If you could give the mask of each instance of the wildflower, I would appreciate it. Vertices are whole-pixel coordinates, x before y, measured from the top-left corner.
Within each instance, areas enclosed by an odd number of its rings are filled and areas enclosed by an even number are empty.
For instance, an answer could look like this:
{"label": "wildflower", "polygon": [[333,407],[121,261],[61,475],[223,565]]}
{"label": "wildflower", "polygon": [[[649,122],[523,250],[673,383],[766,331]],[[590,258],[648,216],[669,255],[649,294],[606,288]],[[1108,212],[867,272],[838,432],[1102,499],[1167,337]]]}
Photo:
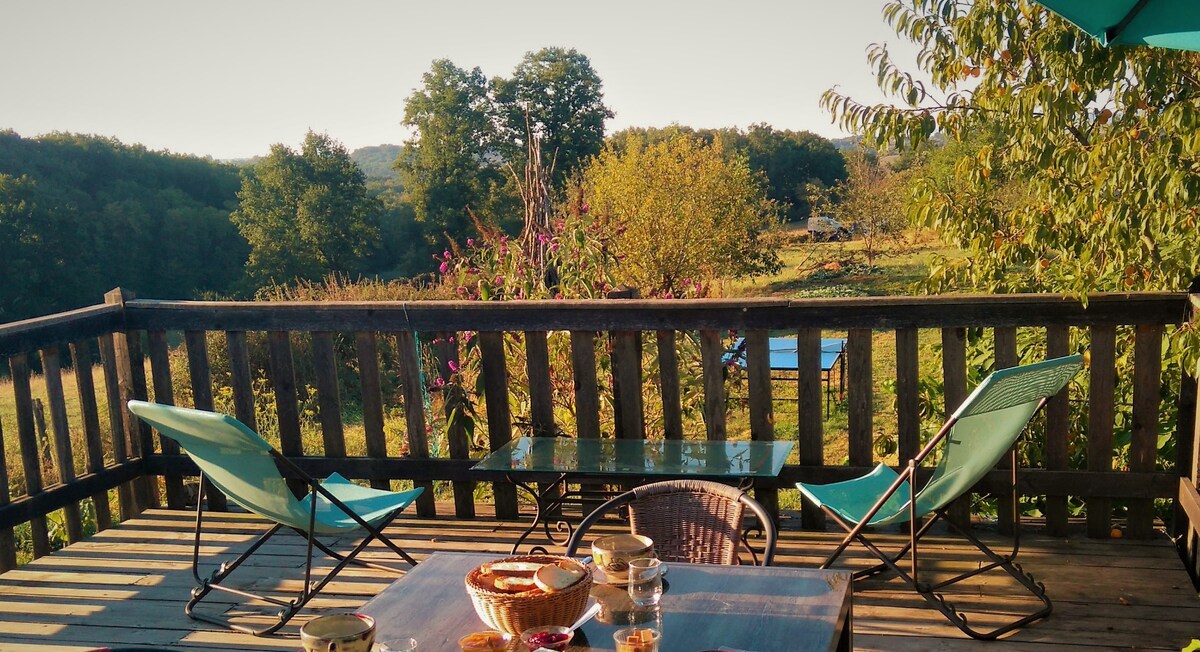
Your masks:
{"label": "wildflower", "polygon": [[449,260],[451,257],[451,253],[448,249],[443,252],[443,256],[445,260]]}
{"label": "wildflower", "polygon": [[669,290],[667,290],[663,295],[664,300],[665,299],[671,299],[675,298],[673,292]]}
{"label": "wildflower", "polygon": [[470,248],[475,246],[475,242],[473,238],[468,238],[467,240],[467,244]]}
{"label": "wildflower", "polygon": [[580,209],[582,213],[586,213],[590,210],[589,204],[585,202],[581,205]]}
{"label": "wildflower", "polygon": [[434,386],[438,387],[442,387],[446,384],[444,378],[443,380],[440,376],[434,379]]}
{"label": "wildflower", "polygon": [[505,255],[509,252],[508,251],[507,247],[502,245],[500,248],[499,252],[501,255]]}
{"label": "wildflower", "polygon": [[556,242],[552,242],[549,248],[549,251],[554,252],[558,250],[559,246],[560,245]]}
{"label": "wildflower", "polygon": [[545,244],[549,241],[549,237],[544,234],[538,234],[537,238],[540,244]]}
{"label": "wildflower", "polygon": [[501,244],[506,244],[508,240],[508,235],[503,235],[505,236],[501,236],[500,241]]}
{"label": "wildflower", "polygon": [[448,262],[442,262],[439,266],[439,270],[443,275],[449,272],[450,266]]}
{"label": "wildflower", "polygon": [[460,369],[459,365],[455,360],[450,360],[446,363],[451,372],[457,373]]}

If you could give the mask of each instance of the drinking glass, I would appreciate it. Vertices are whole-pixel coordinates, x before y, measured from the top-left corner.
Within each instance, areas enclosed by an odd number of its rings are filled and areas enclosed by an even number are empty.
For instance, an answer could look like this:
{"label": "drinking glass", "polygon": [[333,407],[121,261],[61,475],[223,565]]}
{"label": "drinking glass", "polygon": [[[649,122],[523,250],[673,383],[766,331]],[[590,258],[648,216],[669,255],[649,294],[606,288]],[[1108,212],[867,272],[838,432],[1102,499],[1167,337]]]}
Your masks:
{"label": "drinking glass", "polygon": [[628,589],[630,597],[634,604],[643,607],[657,605],[663,592],[661,572],[661,561],[655,558],[638,558],[630,561],[628,569]]}
{"label": "drinking glass", "polygon": [[375,649],[375,652],[418,652],[418,645],[416,640],[412,638],[401,638],[399,639],[392,639],[386,644],[378,644]]}

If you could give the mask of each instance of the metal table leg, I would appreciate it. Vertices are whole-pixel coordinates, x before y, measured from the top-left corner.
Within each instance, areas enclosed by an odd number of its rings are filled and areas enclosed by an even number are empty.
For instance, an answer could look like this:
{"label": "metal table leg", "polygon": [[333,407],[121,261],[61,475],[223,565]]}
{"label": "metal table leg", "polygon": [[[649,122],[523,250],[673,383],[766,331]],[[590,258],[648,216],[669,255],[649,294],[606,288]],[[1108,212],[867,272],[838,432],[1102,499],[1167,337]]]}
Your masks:
{"label": "metal table leg", "polygon": [[[567,477],[565,473],[559,475],[557,479],[539,491],[536,483],[526,483],[506,475],[507,480],[526,492],[533,499],[535,512],[533,521],[518,538],[512,547],[510,554],[516,555],[519,548],[528,536],[534,532],[540,523],[544,529],[547,539],[554,545],[564,545],[569,541],[574,529],[571,523],[561,518],[554,523],[556,532],[565,532],[565,536],[560,541],[551,530],[551,519],[556,507],[560,509],[570,492],[557,493],[557,489],[565,484]],[[550,554],[545,547],[541,545],[530,548],[530,554]]]}

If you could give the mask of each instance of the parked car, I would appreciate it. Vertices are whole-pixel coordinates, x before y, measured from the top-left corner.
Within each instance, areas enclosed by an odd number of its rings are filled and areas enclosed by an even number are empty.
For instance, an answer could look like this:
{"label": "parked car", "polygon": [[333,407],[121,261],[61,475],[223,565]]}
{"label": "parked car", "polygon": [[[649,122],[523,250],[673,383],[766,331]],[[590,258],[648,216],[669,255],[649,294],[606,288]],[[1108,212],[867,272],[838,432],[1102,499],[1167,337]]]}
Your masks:
{"label": "parked car", "polygon": [[809,218],[807,227],[811,240],[820,242],[841,241],[850,239],[851,235],[851,230],[833,218],[828,216],[814,216]]}

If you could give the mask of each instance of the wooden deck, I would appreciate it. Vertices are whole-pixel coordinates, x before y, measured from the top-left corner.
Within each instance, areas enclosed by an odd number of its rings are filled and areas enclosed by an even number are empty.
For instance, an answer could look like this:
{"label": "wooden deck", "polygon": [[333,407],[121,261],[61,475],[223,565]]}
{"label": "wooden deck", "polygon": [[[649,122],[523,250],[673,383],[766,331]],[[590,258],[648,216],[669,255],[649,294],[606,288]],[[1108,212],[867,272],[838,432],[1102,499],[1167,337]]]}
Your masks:
{"label": "wooden deck", "polygon": [[[156,510],[0,577],[0,651],[75,651],[101,645],[150,644],[188,650],[298,650],[297,627],[306,617],[322,610],[352,610],[392,581],[373,571],[351,568],[284,631],[285,636],[258,638],[229,633],[188,619],[182,609],[192,583],[190,561],[193,515],[187,512]],[[1149,542],[1061,539],[1028,534],[1023,540],[1022,565],[1046,585],[1055,605],[1054,615],[997,643],[972,642],[894,580],[856,586],[854,629],[857,650],[1031,650],[1152,649],[1179,650],[1200,633],[1200,600],[1165,536]],[[506,552],[521,526],[517,523],[404,517],[389,533],[419,558],[439,550]],[[277,539],[240,571],[254,576],[254,589],[295,588],[301,573],[303,541],[295,536]],[[239,513],[215,516],[204,550],[209,555],[242,548],[264,528],[260,520]],[[983,579],[958,592],[952,600],[960,605],[1006,612],[1023,607],[1008,580]],[[836,534],[786,530],[776,562],[785,565],[813,565],[831,548]],[[967,569],[977,562],[969,549],[947,538],[923,549],[940,570]],[[229,613],[246,622],[260,622],[269,609],[229,605]],[[385,549],[370,549],[368,556],[383,561]]]}

